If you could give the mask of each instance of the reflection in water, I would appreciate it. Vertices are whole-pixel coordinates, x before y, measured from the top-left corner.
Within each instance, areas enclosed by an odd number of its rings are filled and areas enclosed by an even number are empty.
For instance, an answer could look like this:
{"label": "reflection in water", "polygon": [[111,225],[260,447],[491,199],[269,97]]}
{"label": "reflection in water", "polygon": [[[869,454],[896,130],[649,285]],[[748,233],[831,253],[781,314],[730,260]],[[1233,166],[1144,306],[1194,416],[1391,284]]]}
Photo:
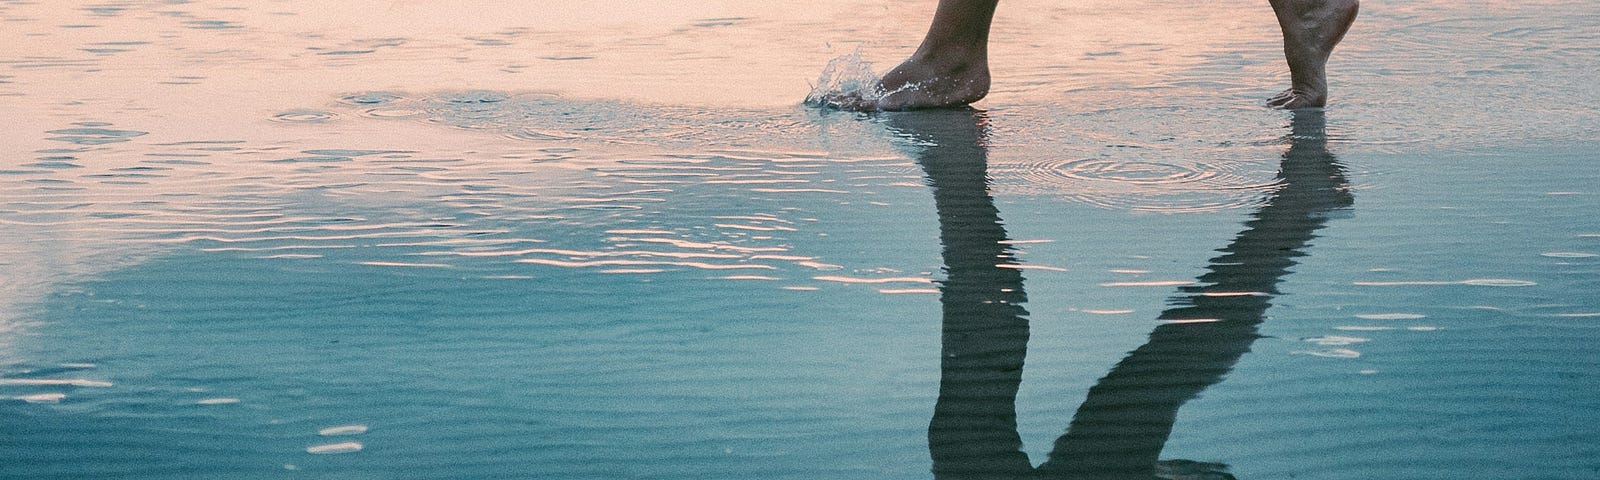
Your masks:
{"label": "reflection in water", "polygon": [[989,478],[1008,478],[1033,471],[1016,428],[1015,397],[1020,383],[1029,331],[1021,270],[1000,266],[1016,262],[994,203],[987,191],[983,114],[972,110],[919,112],[888,115],[890,126],[922,148],[915,154],[934,192],[947,277],[942,286],[943,321],[940,392],[929,431],[929,445],[938,478],[959,478],[980,473]]}
{"label": "reflection in water", "polygon": [[1221,465],[1184,461],[1157,461],[1182,405],[1222,379],[1258,336],[1257,329],[1281,280],[1326,220],[1325,213],[1352,204],[1341,168],[1327,149],[1322,112],[1295,112],[1289,146],[1280,166],[1282,185],[1245,224],[1246,228],[1213,260],[1197,286],[1185,287],[1159,319],[1169,322],[1153,330],[1147,343],[1133,351],[1092,387],[1065,434],[1058,438],[1048,459],[1035,469],[1028,459],[1016,428],[1015,398],[1021,379],[1029,331],[1021,271],[1008,265],[1016,261],[987,185],[983,113],[969,110],[889,115],[889,125],[917,146],[916,155],[934,192],[947,275],[942,289],[943,319],[940,392],[928,433],[935,476],[942,479],[1067,478],[1097,479],[1228,478]]}

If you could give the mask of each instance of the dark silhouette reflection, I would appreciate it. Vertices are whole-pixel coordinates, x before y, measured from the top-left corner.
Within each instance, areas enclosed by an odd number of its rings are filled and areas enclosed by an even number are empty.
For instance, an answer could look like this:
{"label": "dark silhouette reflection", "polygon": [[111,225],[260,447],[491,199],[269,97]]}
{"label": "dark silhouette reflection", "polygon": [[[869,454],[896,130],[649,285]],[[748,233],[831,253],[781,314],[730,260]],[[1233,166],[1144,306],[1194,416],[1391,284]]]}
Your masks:
{"label": "dark silhouette reflection", "polygon": [[1044,463],[1035,469],[1024,452],[1016,426],[1015,399],[1021,379],[1029,333],[1023,282],[998,211],[987,189],[984,114],[971,109],[885,115],[889,126],[908,141],[934,192],[947,277],[942,286],[943,325],[940,392],[929,430],[929,443],[936,479],[994,479],[1039,478],[1077,479],[1230,478],[1218,464],[1158,460],[1181,406],[1224,376],[1252,344],[1278,284],[1326,220],[1326,213],[1352,204],[1342,169],[1327,150],[1321,111],[1296,111],[1279,175],[1283,184],[1245,224],[1245,228],[1210,264],[1196,286],[1183,288],[1159,318],[1170,322],[1153,330],[1147,343],[1130,353],[1094,386]]}
{"label": "dark silhouette reflection", "polygon": [[889,114],[888,125],[909,141],[934,193],[947,279],[941,285],[943,318],[940,392],[928,435],[936,475],[940,478],[1018,478],[1033,471],[1017,432],[1014,402],[1021,378],[1029,331],[1021,271],[1007,266],[1016,263],[996,207],[987,190],[984,114],[970,109]]}

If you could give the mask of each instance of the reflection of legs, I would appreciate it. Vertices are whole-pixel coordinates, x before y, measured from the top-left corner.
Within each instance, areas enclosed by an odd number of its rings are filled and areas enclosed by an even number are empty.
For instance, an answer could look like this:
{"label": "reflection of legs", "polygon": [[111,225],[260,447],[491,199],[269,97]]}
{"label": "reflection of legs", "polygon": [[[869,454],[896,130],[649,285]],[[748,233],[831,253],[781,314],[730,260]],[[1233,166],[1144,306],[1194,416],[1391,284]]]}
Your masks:
{"label": "reflection of legs", "polygon": [[1164,470],[1174,473],[1167,478],[1182,478],[1174,470],[1192,471],[1190,478],[1232,478],[1217,465],[1183,461],[1156,462],[1176,422],[1178,409],[1228,373],[1259,336],[1258,329],[1281,282],[1327,220],[1326,212],[1349,207],[1354,200],[1345,189],[1347,182],[1334,156],[1327,150],[1323,112],[1315,110],[1295,111],[1289,147],[1279,166],[1283,187],[1271,195],[1232,243],[1222,249],[1195,286],[1181,288],[1182,295],[1158,318],[1170,322],[1154,328],[1147,343],[1132,351],[1092,388],[1065,433],[1057,440],[1048,460],[1038,468],[1059,479],[1148,480]]}
{"label": "reflection of legs", "polygon": [[1358,10],[1358,0],[1270,0],[1283,33],[1285,55],[1291,71],[1291,87],[1268,101],[1270,106],[1287,109],[1322,107],[1327,101],[1326,64],[1331,53],[1354,21]]}
{"label": "reflection of legs", "polygon": [[[1051,478],[1081,480],[1151,480],[1161,468],[1158,458],[1173,429],[1181,406],[1221,379],[1257,337],[1255,330],[1268,301],[1262,296],[1233,296],[1229,297],[1204,297],[1210,301],[1203,305],[1169,310],[1163,316],[1195,317],[1199,315],[1216,315],[1225,317],[1209,323],[1179,323],[1157,326],[1146,344],[1133,351],[1092,388],[1074,416],[1065,434],[1058,438],[1048,460],[1038,468]],[[1219,475],[1194,478],[1230,478]],[[1187,462],[1195,466],[1205,466],[1197,462]]]}
{"label": "reflection of legs", "polygon": [[926,36],[916,52],[908,59],[884,75],[880,82],[882,90],[889,93],[868,109],[901,110],[968,104],[983,98],[989,90],[990,82],[986,49],[990,25],[998,0],[941,0]]}
{"label": "reflection of legs", "polygon": [[946,275],[941,287],[942,325],[939,396],[927,432],[934,477],[939,480],[1023,480],[1033,473],[1016,426],[1015,399],[1021,380],[1029,333],[1022,273],[1010,265],[1016,261],[998,211],[988,191],[982,114],[972,111],[953,110],[886,115],[889,127],[914,141],[910,151],[924,170],[933,192]]}

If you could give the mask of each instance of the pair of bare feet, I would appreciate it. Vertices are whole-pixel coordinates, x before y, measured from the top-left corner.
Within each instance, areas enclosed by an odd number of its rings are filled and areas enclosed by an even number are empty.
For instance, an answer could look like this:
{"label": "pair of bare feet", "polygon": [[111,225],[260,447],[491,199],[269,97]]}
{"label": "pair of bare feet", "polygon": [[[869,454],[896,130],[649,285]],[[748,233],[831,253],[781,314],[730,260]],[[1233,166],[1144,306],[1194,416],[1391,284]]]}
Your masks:
{"label": "pair of bare feet", "polygon": [[[864,111],[892,111],[959,106],[978,101],[987,95],[991,81],[987,60],[987,34],[997,0],[941,0],[928,34],[919,48],[910,58],[884,74],[876,86],[877,92],[844,92],[822,97],[822,103],[837,108]],[[1266,101],[1268,106],[1284,109],[1319,108],[1327,102],[1326,65],[1331,53],[1354,21],[1358,10],[1358,0],[1270,0],[1283,33],[1285,57],[1291,71],[1291,87]]]}

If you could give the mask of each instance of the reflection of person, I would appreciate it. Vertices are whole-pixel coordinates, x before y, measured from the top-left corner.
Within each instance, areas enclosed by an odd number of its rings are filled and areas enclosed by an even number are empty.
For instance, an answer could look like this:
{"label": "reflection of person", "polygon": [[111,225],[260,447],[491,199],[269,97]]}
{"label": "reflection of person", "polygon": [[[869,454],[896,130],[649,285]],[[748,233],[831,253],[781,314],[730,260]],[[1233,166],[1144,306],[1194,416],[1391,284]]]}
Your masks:
{"label": "reflection of person", "polygon": [[889,115],[889,127],[913,140],[914,155],[923,168],[934,193],[947,277],[940,290],[943,315],[940,392],[928,433],[935,477],[941,479],[1002,479],[1035,478],[1083,479],[1232,478],[1217,464],[1186,461],[1157,461],[1181,406],[1224,376],[1253,343],[1277,285],[1325,221],[1324,213],[1351,205],[1342,171],[1326,148],[1320,111],[1296,111],[1290,144],[1281,164],[1282,185],[1199,279],[1201,285],[1187,288],[1159,318],[1170,322],[1154,329],[1147,343],[1132,352],[1093,387],[1063,436],[1058,438],[1048,460],[1035,469],[1024,452],[1016,426],[1015,399],[1021,379],[1029,334],[1023,279],[994,202],[987,191],[982,114],[974,111],[952,110]]}
{"label": "reflection of person", "polygon": [[1296,111],[1288,148],[1279,167],[1282,185],[1245,224],[1246,228],[1214,259],[1196,286],[1186,287],[1159,318],[1168,322],[1153,330],[1147,342],[1129,354],[1091,389],[1087,397],[1041,469],[1061,469],[1091,478],[1147,480],[1176,419],[1178,408],[1210,385],[1219,382],[1250,347],[1280,282],[1325,222],[1327,211],[1348,207],[1353,200],[1346,189],[1342,169],[1327,150],[1321,111]]}
{"label": "reflection of person", "polygon": [[1014,401],[1020,384],[1029,331],[1021,270],[1007,267],[1017,264],[993,200],[987,191],[983,117],[979,111],[946,110],[899,114],[889,117],[889,126],[918,146],[914,156],[924,170],[935,200],[947,280],[941,284],[942,319],[941,378],[939,395],[929,430],[929,444],[936,478],[1020,478],[1033,472],[1017,431]]}
{"label": "reflection of person", "polygon": [[[977,101],[989,93],[990,79],[987,58],[988,33],[998,0],[940,0],[931,25],[918,49],[904,62],[884,74],[877,86],[882,96],[864,95],[860,92],[848,92],[824,100],[831,105],[854,110],[904,110],[962,105]],[[1287,109],[1322,107],[1327,101],[1326,63],[1331,53],[1355,19],[1359,0],[1269,0],[1283,33],[1285,56],[1291,71],[1291,87],[1267,101],[1270,106]]]}

